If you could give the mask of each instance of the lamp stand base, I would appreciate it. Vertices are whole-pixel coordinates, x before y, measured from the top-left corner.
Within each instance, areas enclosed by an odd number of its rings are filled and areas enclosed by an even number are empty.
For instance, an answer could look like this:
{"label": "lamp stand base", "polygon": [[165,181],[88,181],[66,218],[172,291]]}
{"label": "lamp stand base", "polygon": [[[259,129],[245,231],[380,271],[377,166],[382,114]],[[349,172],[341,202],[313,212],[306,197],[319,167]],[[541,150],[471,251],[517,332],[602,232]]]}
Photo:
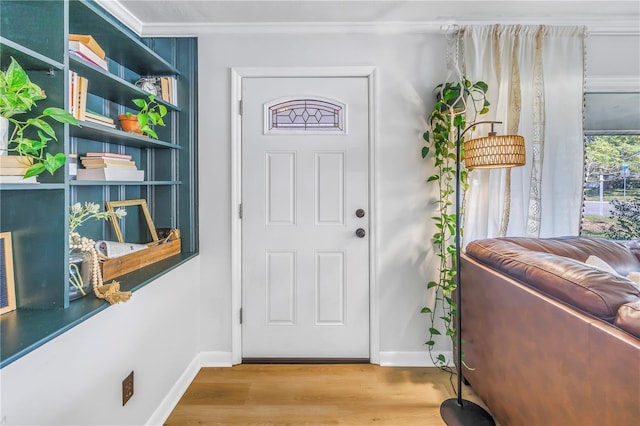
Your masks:
{"label": "lamp stand base", "polygon": [[443,420],[448,426],[495,426],[495,422],[488,412],[478,405],[468,400],[462,400],[462,405],[459,404],[456,398],[446,400],[441,404],[440,413]]}

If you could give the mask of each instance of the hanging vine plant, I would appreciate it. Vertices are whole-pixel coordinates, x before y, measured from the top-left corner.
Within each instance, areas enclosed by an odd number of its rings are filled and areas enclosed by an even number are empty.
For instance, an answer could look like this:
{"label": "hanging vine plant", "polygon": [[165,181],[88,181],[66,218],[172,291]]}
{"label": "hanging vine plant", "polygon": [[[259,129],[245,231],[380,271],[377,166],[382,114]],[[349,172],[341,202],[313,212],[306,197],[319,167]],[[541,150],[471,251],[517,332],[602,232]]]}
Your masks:
{"label": "hanging vine plant", "polygon": [[[427,283],[427,288],[435,291],[435,303],[433,307],[425,307],[420,311],[429,316],[428,340],[426,342],[432,362],[441,369],[449,370],[448,362],[443,354],[434,355],[433,351],[436,336],[447,335],[453,343],[455,334],[454,322],[457,306],[452,296],[457,286],[455,262],[457,262],[455,240],[456,217],[455,210],[456,162],[457,128],[466,129],[467,119],[474,122],[477,115],[488,113],[489,103],[486,98],[487,84],[481,81],[473,83],[464,77],[459,81],[439,84],[434,90],[437,96],[437,101],[428,119],[428,130],[422,135],[427,144],[422,149],[422,159],[433,158],[436,173],[427,178],[427,182],[438,185],[439,195],[436,205],[437,214],[432,217],[437,231],[432,235],[432,242],[439,260],[438,276],[436,280]],[[461,160],[460,187],[463,192],[468,188],[467,173]],[[437,329],[437,320],[443,320],[444,330]],[[460,211],[463,218],[462,205]]]}

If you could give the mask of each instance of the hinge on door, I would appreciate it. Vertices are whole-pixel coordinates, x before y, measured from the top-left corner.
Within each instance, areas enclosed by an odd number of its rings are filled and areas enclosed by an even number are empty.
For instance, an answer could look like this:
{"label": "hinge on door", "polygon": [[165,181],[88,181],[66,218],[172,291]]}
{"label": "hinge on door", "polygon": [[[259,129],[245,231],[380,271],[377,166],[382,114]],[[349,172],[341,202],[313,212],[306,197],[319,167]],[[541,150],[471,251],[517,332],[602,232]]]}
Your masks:
{"label": "hinge on door", "polygon": [[239,100],[238,107],[238,111],[239,115],[242,115],[243,113],[243,101],[241,100]]}
{"label": "hinge on door", "polygon": [[239,317],[240,324],[244,323],[243,322],[243,310],[244,309],[240,308]]}
{"label": "hinge on door", "polygon": [[241,204],[239,204],[239,211],[238,209],[239,218],[242,219],[243,217],[243,205]]}

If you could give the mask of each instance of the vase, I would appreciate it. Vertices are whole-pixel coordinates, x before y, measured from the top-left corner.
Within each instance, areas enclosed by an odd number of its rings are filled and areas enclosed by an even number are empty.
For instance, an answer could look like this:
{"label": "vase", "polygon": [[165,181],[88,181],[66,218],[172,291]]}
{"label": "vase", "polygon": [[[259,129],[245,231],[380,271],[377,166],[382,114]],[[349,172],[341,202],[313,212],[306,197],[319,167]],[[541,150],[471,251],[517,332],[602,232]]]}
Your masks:
{"label": "vase", "polygon": [[0,117],[0,155],[7,155],[8,153],[7,148],[8,150],[8,143],[9,123],[8,119],[4,117]]}
{"label": "vase", "polygon": [[68,286],[69,292],[69,301],[75,300],[84,296],[90,292],[91,284],[90,274],[91,270],[91,258],[89,254],[75,251],[69,254],[69,282]]}

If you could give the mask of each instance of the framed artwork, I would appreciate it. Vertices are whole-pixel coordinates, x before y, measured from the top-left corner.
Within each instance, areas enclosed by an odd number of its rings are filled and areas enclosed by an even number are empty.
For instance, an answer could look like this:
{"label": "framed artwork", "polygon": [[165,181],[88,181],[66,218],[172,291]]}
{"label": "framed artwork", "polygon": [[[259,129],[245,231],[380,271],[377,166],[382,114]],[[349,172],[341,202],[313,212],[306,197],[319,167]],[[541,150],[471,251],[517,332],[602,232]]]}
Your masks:
{"label": "framed artwork", "polygon": [[11,236],[11,232],[0,233],[0,314],[2,314],[15,310],[16,306],[15,287]]}
{"label": "framed artwork", "polygon": [[158,236],[145,199],[134,199],[134,200],[112,201],[106,203],[106,209],[111,213],[111,222],[118,242],[125,242],[122,233],[118,220],[115,214],[115,210],[118,208],[123,207],[139,206],[144,216],[148,229],[153,241],[158,241]]}

